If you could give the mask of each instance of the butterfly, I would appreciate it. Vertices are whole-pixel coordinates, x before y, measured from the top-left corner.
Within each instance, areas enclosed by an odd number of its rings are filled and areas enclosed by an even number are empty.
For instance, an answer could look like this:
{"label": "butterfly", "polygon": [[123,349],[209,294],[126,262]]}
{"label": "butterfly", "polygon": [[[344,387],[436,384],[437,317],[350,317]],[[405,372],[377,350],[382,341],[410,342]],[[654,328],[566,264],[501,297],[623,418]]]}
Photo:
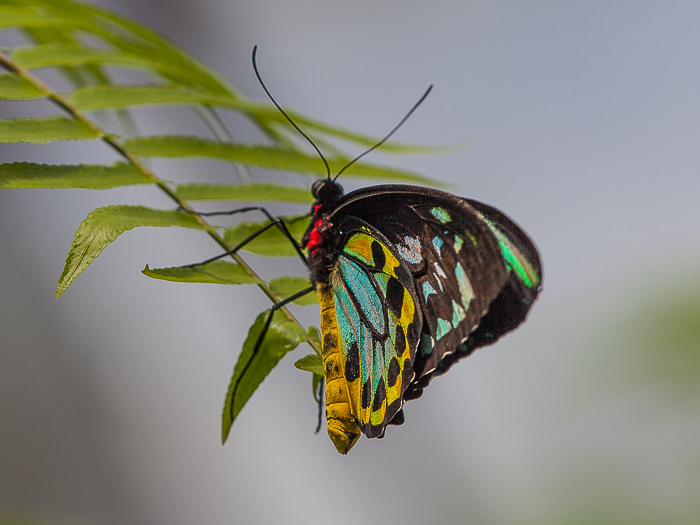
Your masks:
{"label": "butterfly", "polygon": [[331,178],[317,180],[312,187],[314,201],[310,225],[300,246],[307,250],[312,283],[318,292],[321,315],[322,353],[326,385],[326,414],[328,434],[339,452],[347,454],[362,433],[369,437],[384,437],[386,426],[404,423],[403,402],[420,397],[432,378],[446,372],[453,364],[479,347],[491,344],[524,321],[542,286],[542,269],[538,250],[522,228],[494,207],[434,189],[402,185],[372,186],[343,195],[342,187]]}
{"label": "butterfly", "polygon": [[[542,286],[542,267],[536,245],[516,223],[494,207],[434,189],[404,185],[381,185],[364,188],[345,194],[336,180],[347,168],[390,138],[428,96],[432,85],[393,130],[371,148],[354,158],[331,179],[329,165],[320,150],[275,101],[259,75],[253,48],[253,68],[264,91],[286,119],[312,145],[325,165],[328,177],[313,182],[311,220],[299,246],[281,221],[276,221],[309,269],[312,286],[272,306],[251,354],[258,352],[275,310],[314,288],[319,297],[327,431],[337,450],[346,455],[361,436],[382,438],[388,425],[401,425],[404,421],[403,402],[420,397],[432,378],[446,372],[454,363],[518,327],[524,321]],[[237,384],[232,389],[230,407],[234,406]],[[242,368],[244,374],[253,361],[252,356]]]}

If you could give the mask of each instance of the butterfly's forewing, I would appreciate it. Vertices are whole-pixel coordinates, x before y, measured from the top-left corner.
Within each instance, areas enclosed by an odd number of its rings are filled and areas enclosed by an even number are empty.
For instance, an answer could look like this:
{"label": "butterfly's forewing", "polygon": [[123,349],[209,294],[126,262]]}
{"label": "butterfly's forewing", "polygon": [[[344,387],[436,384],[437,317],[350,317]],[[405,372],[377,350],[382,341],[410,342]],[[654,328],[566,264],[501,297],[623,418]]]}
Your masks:
{"label": "butterfly's forewing", "polygon": [[[415,300],[412,277],[387,239],[373,227],[354,217],[345,217],[339,226],[339,254],[329,280],[328,292],[333,298],[335,323],[323,323],[324,338],[324,355],[332,346],[325,343],[336,338],[342,359],[343,383],[346,389],[350,414],[367,437],[382,437],[387,424],[394,419],[401,409],[404,393],[413,378],[413,362],[422,323],[421,310]],[[329,380],[330,396],[326,402],[329,409],[329,433],[334,426],[342,426],[333,421],[335,413],[345,414],[342,391],[336,391],[336,385]]]}
{"label": "butterfly's forewing", "polygon": [[497,209],[476,201],[464,199],[480,214],[493,233],[499,244],[501,255],[508,271],[508,277],[498,296],[494,300],[485,316],[481,320],[478,327],[454,353],[447,356],[439,363],[436,370],[417,379],[406,394],[406,399],[417,398],[433,376],[443,374],[458,360],[470,354],[477,348],[492,344],[502,336],[518,327],[525,319],[541,288],[542,278],[542,269],[539,254],[533,242],[517,224]]}
{"label": "butterfly's forewing", "polygon": [[414,379],[403,399],[418,398],[431,378],[446,371],[451,365],[477,348],[494,342],[523,321],[539,290],[541,279],[541,270],[538,253],[532,242],[514,222],[492,207],[435,190],[404,186],[379,186],[348,194],[346,202],[338,208],[344,212],[361,217],[385,236],[413,276],[416,298],[424,317],[421,339],[413,361]]}

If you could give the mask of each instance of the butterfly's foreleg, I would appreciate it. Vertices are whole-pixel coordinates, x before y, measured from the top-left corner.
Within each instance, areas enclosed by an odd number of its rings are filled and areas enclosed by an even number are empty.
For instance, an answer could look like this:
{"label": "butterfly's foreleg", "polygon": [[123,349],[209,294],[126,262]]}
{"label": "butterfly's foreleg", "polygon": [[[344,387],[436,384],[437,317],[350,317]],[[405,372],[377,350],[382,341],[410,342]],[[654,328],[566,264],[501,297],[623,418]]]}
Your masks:
{"label": "butterfly's foreleg", "polygon": [[259,352],[266,335],[271,325],[275,311],[283,307],[297,299],[314,291],[314,287],[310,286],[274,304],[269,311],[262,329],[257,338],[250,357],[246,363],[239,377],[239,381],[234,385],[231,400],[231,416],[233,420],[233,412],[235,404],[235,398],[239,384],[242,383],[240,379],[244,378],[248,370],[254,361]]}
{"label": "butterfly's foreleg", "polygon": [[201,262],[183,266],[184,267],[193,267],[201,265],[235,254],[247,244],[268,229],[275,227],[289,240],[303,264],[308,267],[308,262],[299,244],[291,234],[282,217],[274,217],[265,207],[252,206],[221,212],[195,212],[187,210],[187,212],[201,216],[231,215],[253,211],[259,211],[264,214],[270,222],[249,235],[230,250]]}
{"label": "butterfly's foreleg", "polygon": [[319,381],[318,390],[318,423],[314,433],[317,434],[319,433],[322,426],[323,418],[323,406],[324,408],[323,398],[325,378]]}

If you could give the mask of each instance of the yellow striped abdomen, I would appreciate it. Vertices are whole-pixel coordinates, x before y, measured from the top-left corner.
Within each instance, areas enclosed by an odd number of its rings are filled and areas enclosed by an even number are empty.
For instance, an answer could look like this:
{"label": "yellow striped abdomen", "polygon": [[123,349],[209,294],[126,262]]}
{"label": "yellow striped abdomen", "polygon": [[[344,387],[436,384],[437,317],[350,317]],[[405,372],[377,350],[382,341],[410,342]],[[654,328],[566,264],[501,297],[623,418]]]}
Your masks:
{"label": "yellow striped abdomen", "polygon": [[361,432],[351,412],[344,370],[344,364],[332,290],[329,286],[319,283],[317,286],[321,315],[322,347],[322,356],[324,367],[326,386],[326,406],[327,432],[339,452],[346,455],[359,438]]}

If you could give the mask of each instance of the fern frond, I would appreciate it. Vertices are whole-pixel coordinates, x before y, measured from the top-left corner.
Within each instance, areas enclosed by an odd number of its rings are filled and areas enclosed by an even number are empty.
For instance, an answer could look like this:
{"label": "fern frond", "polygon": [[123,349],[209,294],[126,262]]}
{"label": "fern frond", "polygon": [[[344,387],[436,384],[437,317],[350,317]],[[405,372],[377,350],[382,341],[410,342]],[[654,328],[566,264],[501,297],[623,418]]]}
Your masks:
{"label": "fern frond", "polygon": [[63,140],[88,140],[98,138],[102,135],[87,127],[83,122],[60,116],[53,117],[17,118],[4,120],[0,118],[0,142],[16,142],[41,143]]}
{"label": "fern frond", "polygon": [[153,183],[146,177],[132,164],[118,162],[110,166],[98,165],[55,165],[20,162],[0,164],[0,188],[64,188],[107,189],[122,186]]}
{"label": "fern frond", "polygon": [[101,252],[109,244],[125,231],[138,227],[148,226],[155,227],[170,227],[174,226],[198,229],[207,229],[196,216],[178,211],[158,210],[148,208],[141,206],[111,206],[97,209],[90,213],[75,233],[73,242],[69,251],[63,271],[59,279],[56,296],[60,296],[67,288],[88,266]]}

